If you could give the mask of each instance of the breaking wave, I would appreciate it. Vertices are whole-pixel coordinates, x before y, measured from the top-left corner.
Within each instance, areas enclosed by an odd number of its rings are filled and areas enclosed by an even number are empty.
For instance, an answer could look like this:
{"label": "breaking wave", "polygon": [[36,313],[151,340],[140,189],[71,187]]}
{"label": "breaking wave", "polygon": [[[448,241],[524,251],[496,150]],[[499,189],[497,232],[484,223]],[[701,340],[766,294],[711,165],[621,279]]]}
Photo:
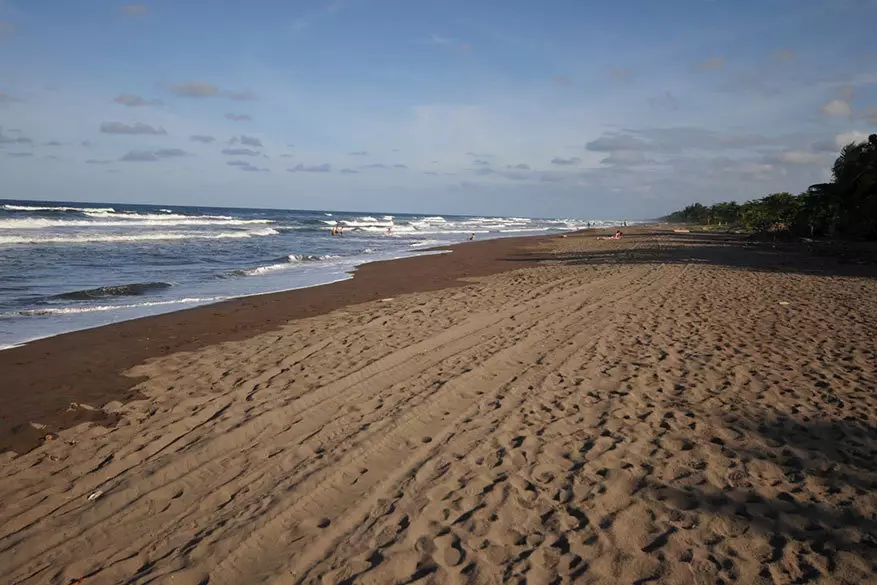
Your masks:
{"label": "breaking wave", "polygon": [[229,298],[222,296],[213,297],[190,297],[179,299],[163,301],[153,301],[140,303],[120,305],[99,305],[76,307],[50,308],[31,309],[4,313],[0,313],[0,318],[6,318],[63,315],[113,311],[179,304],[202,304],[220,301]]}
{"label": "breaking wave", "polygon": [[271,223],[271,220],[257,219],[240,219],[204,216],[192,216],[169,215],[165,216],[155,215],[139,215],[124,219],[116,219],[123,216],[107,216],[113,218],[108,220],[66,219],[26,218],[16,218],[0,220],[0,229],[33,229],[83,227],[95,228],[118,227],[154,226],[166,227],[177,226],[196,226],[225,225],[229,226]]}
{"label": "breaking wave", "polygon": [[234,232],[204,233],[192,232],[188,233],[174,232],[160,232],[137,234],[109,234],[105,235],[91,234],[86,234],[66,236],[49,235],[32,237],[15,235],[11,236],[0,236],[0,245],[30,244],[34,245],[66,243],[70,244],[91,243],[138,242],[200,239],[207,240],[242,238],[248,238],[254,236],[264,236],[276,234],[278,232],[269,228],[265,230],[258,230],[254,232]]}
{"label": "breaking wave", "polygon": [[65,206],[31,206],[4,204],[1,209],[8,211],[45,212],[98,212],[111,213],[116,212],[114,208],[73,207]]}
{"label": "breaking wave", "polygon": [[340,256],[332,255],[326,255],[320,256],[316,255],[296,254],[289,255],[274,260],[272,264],[265,265],[250,269],[233,271],[232,274],[236,276],[255,276],[287,269],[306,263],[330,260],[340,258]]}
{"label": "breaking wave", "polygon": [[130,296],[137,296],[146,294],[152,291],[170,288],[172,284],[164,282],[148,282],[146,283],[137,283],[98,287],[97,288],[74,291],[55,295],[50,298],[65,300],[89,300],[113,297]]}

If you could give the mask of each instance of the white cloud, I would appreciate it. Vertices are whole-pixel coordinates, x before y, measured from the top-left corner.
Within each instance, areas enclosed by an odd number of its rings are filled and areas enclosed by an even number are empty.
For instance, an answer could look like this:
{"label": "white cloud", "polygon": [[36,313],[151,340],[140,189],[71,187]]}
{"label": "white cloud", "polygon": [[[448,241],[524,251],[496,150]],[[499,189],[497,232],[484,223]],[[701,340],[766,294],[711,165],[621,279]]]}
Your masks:
{"label": "white cloud", "polygon": [[597,152],[611,152],[619,150],[642,150],[649,149],[651,145],[640,138],[627,134],[612,134],[601,137],[586,144],[586,149]]}
{"label": "white cloud", "polygon": [[216,85],[199,82],[189,82],[181,84],[173,85],[170,88],[171,93],[183,97],[201,98],[206,97],[214,97],[219,95],[219,89]]}
{"label": "white cloud", "polygon": [[305,165],[300,163],[294,167],[286,170],[289,172],[298,172],[321,173],[327,173],[331,171],[331,165],[328,163],[324,163],[316,165]]}
{"label": "white cloud", "polygon": [[163,135],[167,132],[162,128],[158,127],[154,127],[150,125],[138,122],[132,125],[125,124],[120,122],[103,122],[100,127],[100,132],[112,134],[134,134],[157,135]]}
{"label": "white cloud", "polygon": [[601,163],[605,165],[630,166],[646,164],[654,162],[645,155],[642,151],[634,150],[621,150],[611,152],[607,157],[601,160]]}
{"label": "white cloud", "polygon": [[739,166],[739,170],[743,175],[755,180],[764,181],[770,179],[775,169],[774,165],[765,163],[745,163]]}
{"label": "white cloud", "polygon": [[138,95],[130,94],[121,94],[112,100],[119,104],[131,107],[146,106],[153,106],[162,105],[163,101],[159,99],[147,99]]}
{"label": "white cloud", "polygon": [[263,147],[263,142],[258,138],[244,135],[239,136],[240,143],[246,146],[259,147],[259,148]]}
{"label": "white cloud", "polygon": [[224,155],[242,156],[258,156],[262,153],[246,148],[226,148],[221,151]]}
{"label": "white cloud", "polygon": [[251,92],[246,90],[242,91],[222,90],[215,84],[195,81],[172,85],[168,88],[171,93],[179,97],[202,98],[222,97],[236,101],[252,101],[258,98]]}
{"label": "white cloud", "polygon": [[158,161],[159,157],[154,153],[150,151],[131,150],[119,159],[126,162],[151,162]]}
{"label": "white cloud", "polygon": [[166,158],[186,156],[188,153],[181,149],[175,148],[167,148],[163,149],[159,149],[153,152],[155,155],[161,158]]}
{"label": "white cloud", "polygon": [[821,106],[820,110],[824,115],[834,117],[849,117],[852,111],[849,102],[839,99],[833,99]]}
{"label": "white cloud", "polygon": [[836,144],[839,149],[850,143],[856,143],[868,141],[868,133],[854,130],[836,135]]}
{"label": "white cloud", "polygon": [[[166,148],[152,151],[146,150],[131,150],[119,160],[127,162],[154,162],[164,158],[173,158],[185,156],[189,154],[180,149],[174,148]],[[91,164],[102,164],[104,163],[95,161]]]}
{"label": "white cloud", "polygon": [[826,159],[825,155],[801,150],[790,150],[767,156],[765,161],[772,163],[799,165],[807,165],[826,164]]}
{"label": "white cloud", "polygon": [[243,171],[258,172],[267,172],[270,170],[266,168],[260,168],[254,165],[249,162],[241,160],[233,160],[227,162],[226,165],[238,168],[238,169]]}

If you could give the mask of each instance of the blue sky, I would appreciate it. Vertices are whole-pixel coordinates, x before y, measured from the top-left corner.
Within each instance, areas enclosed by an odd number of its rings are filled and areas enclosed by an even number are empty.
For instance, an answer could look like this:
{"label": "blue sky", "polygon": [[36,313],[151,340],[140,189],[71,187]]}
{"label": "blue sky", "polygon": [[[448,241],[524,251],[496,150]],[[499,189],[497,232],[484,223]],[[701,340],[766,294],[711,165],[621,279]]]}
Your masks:
{"label": "blue sky", "polygon": [[0,0],[0,196],[4,198],[607,218],[651,218],[694,201],[745,200],[780,190],[798,191],[824,179],[840,145],[877,131],[877,46],[873,42],[872,23],[877,21],[877,0],[617,0],[613,2],[555,1],[412,2],[408,0],[206,1]]}

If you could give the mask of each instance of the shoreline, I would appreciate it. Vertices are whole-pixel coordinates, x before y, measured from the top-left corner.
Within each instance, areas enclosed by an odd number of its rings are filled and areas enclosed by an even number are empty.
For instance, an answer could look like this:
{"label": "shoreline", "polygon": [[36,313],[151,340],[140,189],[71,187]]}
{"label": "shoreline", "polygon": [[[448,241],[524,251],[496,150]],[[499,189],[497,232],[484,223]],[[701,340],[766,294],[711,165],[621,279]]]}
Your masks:
{"label": "shoreline", "polygon": [[[491,239],[430,248],[412,256],[364,263],[356,267],[349,278],[315,286],[230,298],[217,302],[39,338],[0,351],[0,367],[8,388],[0,396],[0,451],[26,452],[39,445],[45,436],[84,422],[112,425],[118,418],[100,409],[109,401],[127,402],[138,397],[133,389],[142,379],[123,375],[125,371],[147,360],[228,341],[237,341],[279,328],[290,321],[325,314],[344,307],[393,296],[465,285],[461,279],[490,275],[528,265],[526,248],[569,234],[542,234]],[[70,408],[71,404],[86,404],[92,408]]]}
{"label": "shoreline", "polygon": [[178,307],[155,313],[137,316],[83,327],[39,336],[15,342],[10,345],[0,346],[0,355],[4,351],[26,346],[35,342],[60,336],[96,329],[130,321],[150,318],[177,312],[212,306],[229,301],[274,294],[279,294],[316,287],[325,286],[352,279],[355,273],[360,267],[370,263],[383,262],[390,262],[407,258],[442,254],[447,253],[439,248],[427,248],[405,256],[372,260],[353,265],[350,269],[345,272],[346,276],[312,284],[308,284],[287,288],[220,297],[202,302],[200,298],[189,303],[184,299],[167,301],[168,306],[179,305]]}

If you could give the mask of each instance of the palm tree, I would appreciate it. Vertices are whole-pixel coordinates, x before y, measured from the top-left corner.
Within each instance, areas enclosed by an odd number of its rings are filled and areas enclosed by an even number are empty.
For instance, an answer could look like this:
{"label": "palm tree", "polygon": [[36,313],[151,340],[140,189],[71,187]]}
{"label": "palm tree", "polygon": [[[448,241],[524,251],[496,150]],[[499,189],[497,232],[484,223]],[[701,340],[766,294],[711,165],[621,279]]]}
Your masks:
{"label": "palm tree", "polygon": [[842,149],[832,168],[833,186],[830,191],[836,211],[836,218],[840,228],[850,235],[869,237],[877,237],[877,134],[871,134],[867,141],[847,144]]}

